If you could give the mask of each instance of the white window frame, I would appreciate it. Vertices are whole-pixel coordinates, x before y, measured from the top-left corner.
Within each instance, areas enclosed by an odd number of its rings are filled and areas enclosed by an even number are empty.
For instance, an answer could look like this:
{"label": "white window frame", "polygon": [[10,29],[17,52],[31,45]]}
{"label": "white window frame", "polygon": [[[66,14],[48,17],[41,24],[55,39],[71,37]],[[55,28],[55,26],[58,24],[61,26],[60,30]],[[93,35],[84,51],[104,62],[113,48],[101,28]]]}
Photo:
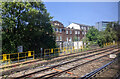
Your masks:
{"label": "white window frame", "polygon": [[77,31],[75,31],[75,34],[77,34]]}
{"label": "white window frame", "polygon": [[68,34],[68,30],[66,30],[66,34]]}
{"label": "white window frame", "polygon": [[66,37],[66,41],[69,41],[68,37]]}
{"label": "white window frame", "polygon": [[56,28],[56,32],[58,32],[58,28]]}
{"label": "white window frame", "polygon": [[59,37],[57,36],[56,40],[59,40]]}
{"label": "white window frame", "polygon": [[78,37],[78,41],[80,41],[80,37]]}
{"label": "white window frame", "polygon": [[81,33],[84,35],[84,32]]}
{"label": "white window frame", "polygon": [[60,27],[59,31],[60,29],[60,33],[62,33],[62,29]]}
{"label": "white window frame", "polygon": [[62,36],[60,36],[60,40],[62,41]]}
{"label": "white window frame", "polygon": [[83,31],[83,26],[81,27],[82,29]]}
{"label": "white window frame", "polygon": [[80,34],[80,31],[78,31],[78,34]]}
{"label": "white window frame", "polygon": [[70,34],[72,34],[72,31],[70,29]]}

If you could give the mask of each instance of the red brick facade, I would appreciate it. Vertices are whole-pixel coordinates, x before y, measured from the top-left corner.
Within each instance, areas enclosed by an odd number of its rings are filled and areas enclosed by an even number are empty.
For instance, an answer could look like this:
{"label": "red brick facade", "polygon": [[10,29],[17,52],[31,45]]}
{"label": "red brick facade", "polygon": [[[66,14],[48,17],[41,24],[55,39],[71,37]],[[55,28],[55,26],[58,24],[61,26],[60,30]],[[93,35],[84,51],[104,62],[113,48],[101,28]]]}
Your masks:
{"label": "red brick facade", "polygon": [[64,26],[61,22],[55,21],[53,21],[51,22],[54,27],[55,28],[53,28],[56,34],[56,42],[60,42],[73,41],[80,41],[84,36],[87,32],[89,27],[90,26],[84,26],[84,25],[81,27],[80,25],[80,29],[81,28],[85,28],[84,32],[83,30],[76,29],[70,28],[72,29],[64,27]]}

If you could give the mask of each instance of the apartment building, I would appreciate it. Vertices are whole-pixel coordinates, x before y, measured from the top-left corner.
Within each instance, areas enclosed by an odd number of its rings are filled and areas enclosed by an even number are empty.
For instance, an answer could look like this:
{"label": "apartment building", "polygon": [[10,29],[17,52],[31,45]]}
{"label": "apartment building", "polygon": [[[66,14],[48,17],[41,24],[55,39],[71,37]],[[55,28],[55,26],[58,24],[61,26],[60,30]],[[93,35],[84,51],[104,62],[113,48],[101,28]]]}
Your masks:
{"label": "apartment building", "polygon": [[56,37],[56,42],[60,42],[58,43],[64,42],[68,42],[79,41],[84,37],[88,30],[89,30],[90,26],[76,23],[71,23],[69,26],[65,27],[64,26],[61,22],[57,21],[53,21],[50,23],[54,26],[53,30],[55,31]]}
{"label": "apartment building", "polygon": [[97,22],[95,26],[97,30],[98,29],[100,31],[104,31],[106,28],[108,23],[111,23],[106,21],[100,21],[102,22]]}
{"label": "apartment building", "polygon": [[[67,28],[74,29],[75,33],[74,31],[75,36],[79,37],[78,38],[78,41],[82,39],[90,28],[90,26],[76,23],[71,23],[70,25],[65,28]],[[80,39],[79,40],[79,38],[80,38]]]}

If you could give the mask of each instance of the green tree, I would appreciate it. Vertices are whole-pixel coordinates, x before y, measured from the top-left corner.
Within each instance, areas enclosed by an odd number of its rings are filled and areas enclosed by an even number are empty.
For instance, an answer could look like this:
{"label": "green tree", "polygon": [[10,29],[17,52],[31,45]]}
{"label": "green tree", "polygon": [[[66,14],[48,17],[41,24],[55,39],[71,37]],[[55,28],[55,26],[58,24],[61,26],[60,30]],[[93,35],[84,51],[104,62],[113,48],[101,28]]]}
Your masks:
{"label": "green tree", "polygon": [[92,27],[91,26],[90,31],[89,29],[86,35],[86,37],[87,37],[89,41],[93,41],[96,42],[97,40],[97,39],[99,32],[96,28]]}
{"label": "green tree", "polygon": [[[118,40],[117,34],[117,30],[115,24],[117,23],[112,22],[108,24],[106,29],[105,30],[105,34],[106,42],[113,42],[113,40],[116,41]],[[115,29],[116,29],[116,30],[115,31]]]}
{"label": "green tree", "polygon": [[103,46],[105,42],[106,44],[105,33],[104,31],[100,31],[97,38],[97,43],[100,47],[104,47]]}
{"label": "green tree", "polygon": [[52,18],[48,12],[47,14],[47,11],[43,3],[44,2],[2,2],[2,17],[3,21],[2,26],[3,31],[2,34],[3,39],[2,44],[3,48],[2,52],[5,53],[10,53],[17,52],[17,46],[22,45],[24,47],[24,51],[33,50],[39,53],[40,48],[51,48],[55,47],[55,38],[54,36],[52,27],[50,23],[50,19],[52,19]]}

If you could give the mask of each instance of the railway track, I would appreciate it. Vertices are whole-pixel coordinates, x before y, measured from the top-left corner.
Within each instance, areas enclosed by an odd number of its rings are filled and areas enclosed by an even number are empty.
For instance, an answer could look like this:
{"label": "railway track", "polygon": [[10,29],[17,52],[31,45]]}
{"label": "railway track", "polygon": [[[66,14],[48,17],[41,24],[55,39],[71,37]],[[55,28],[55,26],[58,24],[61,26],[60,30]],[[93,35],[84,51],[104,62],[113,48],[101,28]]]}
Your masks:
{"label": "railway track", "polygon": [[[22,64],[22,65],[32,63],[34,63],[42,60],[40,59],[35,59],[37,60],[33,60],[19,63],[8,65],[4,66],[0,66],[0,69],[10,68],[14,67],[19,66]],[[104,50],[108,48],[115,47],[115,45],[112,46],[103,48],[97,49],[88,50],[87,52],[82,52],[84,53],[88,54],[89,53],[99,51]],[[77,54],[75,53],[70,53],[70,54],[59,56],[60,57],[66,57],[67,56]],[[81,52],[77,52],[77,53],[81,53]]]}
{"label": "railway track", "polygon": [[0,72],[3,74],[1,75],[6,75],[13,74],[17,72],[19,72],[23,70],[27,70],[32,69],[30,68],[34,66],[34,68],[41,66],[49,65],[49,64],[58,62],[72,59],[73,58],[85,55],[93,53],[97,51],[100,51],[105,50],[109,48],[114,48],[117,46],[110,46],[112,47],[101,48],[103,49],[98,49],[90,51],[79,53],[72,54],[67,56],[63,56],[62,58],[60,57],[59,59],[59,57],[54,59],[47,62],[39,63],[33,63],[31,64],[33,65],[29,64],[25,67],[19,67],[18,65],[18,68],[16,67],[13,69],[8,70]]}
{"label": "railway track", "polygon": [[[79,64],[76,64],[73,67],[70,64],[68,66],[64,66],[64,67],[62,66],[62,68],[57,68],[59,70],[60,69],[62,71],[56,72],[54,74],[53,73],[46,74],[41,76],[41,77],[39,73],[37,76],[33,76],[34,79],[37,79],[37,78],[43,78],[43,79],[53,78],[53,77],[57,77],[57,75],[59,76],[60,75],[64,73],[66,73],[66,74],[73,74],[71,73],[71,70],[73,70],[76,69],[77,67],[80,67],[80,66],[86,65],[86,64],[90,63],[93,61],[100,59],[100,58],[104,57],[112,53],[110,53],[102,56],[97,57],[91,60],[84,61],[82,63],[79,62]],[[71,66],[71,67],[68,67],[68,66]],[[66,67],[68,67],[67,69]],[[113,52],[112,52],[113,53]],[[115,52],[114,53],[115,53]],[[65,68],[65,69],[64,69]],[[34,77],[35,77],[35,78]]]}
{"label": "railway track", "polygon": [[[16,79],[21,78],[30,77],[43,78],[47,78],[45,79],[53,77],[60,74],[65,72],[70,73],[68,71],[76,68],[82,65],[84,65],[88,63],[96,60],[109,55],[110,54],[117,52],[118,50],[117,49],[119,48],[114,49],[116,48],[112,48],[110,49],[108,51],[108,49],[104,51],[100,52],[99,50],[99,53],[94,54],[86,56],[79,58],[74,59],[70,61],[65,62],[55,65],[50,66],[43,69],[39,68],[39,70],[37,67],[37,71],[34,71],[30,73],[26,73],[25,75],[25,73],[21,75],[17,76],[11,75],[13,76],[10,75],[9,77],[16,77]],[[81,60],[87,58],[88,58],[88,57],[92,59],[90,60]],[[66,68],[67,66],[67,70]]]}
{"label": "railway track", "polygon": [[[90,79],[91,78],[99,77],[100,78],[100,77],[109,77],[114,79],[120,79],[118,78],[119,76],[116,75],[120,75],[120,71],[119,71],[120,69],[119,66],[120,66],[119,62],[120,63],[120,56],[119,57],[117,57],[108,63],[103,66],[83,76],[83,77],[81,77],[80,79]],[[107,75],[106,74],[107,74]],[[105,75],[106,75],[106,76]]]}

